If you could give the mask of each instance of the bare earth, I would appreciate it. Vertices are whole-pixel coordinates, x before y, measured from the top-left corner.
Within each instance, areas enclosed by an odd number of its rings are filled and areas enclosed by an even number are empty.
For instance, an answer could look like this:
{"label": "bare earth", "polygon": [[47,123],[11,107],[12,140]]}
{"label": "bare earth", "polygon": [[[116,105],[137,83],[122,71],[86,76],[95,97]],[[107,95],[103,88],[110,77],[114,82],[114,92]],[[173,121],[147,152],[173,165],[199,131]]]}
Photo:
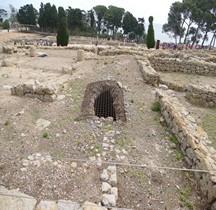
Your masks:
{"label": "bare earth", "polygon": [[[0,53],[0,63],[4,57],[11,57],[16,60],[16,65],[12,67],[0,67],[0,181],[10,189],[18,189],[22,192],[35,197],[37,199],[69,199],[76,202],[82,203],[87,200],[98,203],[102,194],[100,176],[103,169],[107,167],[106,163],[99,165],[82,162],[92,157],[100,157],[103,161],[130,164],[146,164],[153,167],[151,169],[127,166],[117,166],[119,198],[116,207],[123,208],[130,208],[140,210],[183,210],[192,209],[203,210],[208,209],[205,199],[202,199],[193,179],[193,174],[184,172],[158,169],[153,166],[187,167],[176,147],[168,138],[169,134],[164,126],[160,125],[160,114],[151,111],[151,106],[155,99],[155,88],[144,83],[137,63],[133,56],[126,55],[112,56],[98,56],[98,60],[92,59],[79,62],[76,61],[77,52],[72,50],[37,49],[37,52],[45,52],[48,56],[43,58],[37,57],[32,58],[23,53],[8,55]],[[124,99],[127,112],[127,123],[123,125],[116,123],[94,119],[79,121],[74,120],[78,117],[86,86],[90,83],[108,79],[120,81],[124,87]],[[12,96],[7,86],[11,86],[35,80],[45,84],[49,83],[54,84],[59,88],[58,95],[65,95],[64,99],[49,103],[45,103],[35,99]],[[54,158],[37,166],[33,165],[23,167],[23,160],[36,153],[40,153],[43,157],[50,156]],[[0,41],[5,42],[12,39],[41,38],[36,35],[0,32]],[[51,124],[44,130],[39,130],[36,126],[36,121],[40,118],[48,120]],[[180,75],[180,81],[187,82],[199,80],[201,76],[193,77]],[[73,74],[61,74],[62,66],[74,66]],[[198,120],[202,114],[198,114],[199,108],[187,106]],[[104,137],[110,138],[110,149],[104,148]],[[42,137],[45,130],[49,133],[49,138]],[[109,131],[115,131],[115,136],[108,137]],[[189,201],[183,204],[181,200],[182,195]],[[184,98],[184,94],[179,93],[179,98]],[[173,75],[167,73],[166,77],[173,77]],[[77,167],[73,166],[72,162],[77,162]],[[88,53],[90,57],[95,55]]]}

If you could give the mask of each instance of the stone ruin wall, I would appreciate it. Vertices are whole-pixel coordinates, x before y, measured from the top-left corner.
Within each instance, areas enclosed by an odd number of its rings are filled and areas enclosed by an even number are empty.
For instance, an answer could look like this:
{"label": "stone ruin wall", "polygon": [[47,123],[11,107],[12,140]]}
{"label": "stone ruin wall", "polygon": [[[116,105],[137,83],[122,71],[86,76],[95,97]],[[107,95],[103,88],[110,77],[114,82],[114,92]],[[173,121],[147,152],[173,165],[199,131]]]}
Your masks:
{"label": "stone ruin wall", "polygon": [[206,107],[216,107],[216,85],[200,86],[191,84],[187,86],[187,89],[186,98],[193,104]]}
{"label": "stone ruin wall", "polygon": [[[180,103],[177,98],[173,95],[173,91],[169,90],[167,91],[157,90],[156,95],[156,100],[160,103],[161,107],[161,113],[169,129],[175,136],[179,140],[181,150],[184,155],[186,161],[191,169],[204,170],[210,170],[208,171],[216,170],[216,152],[214,148],[208,145],[209,140],[206,132],[202,128],[197,125],[195,120],[189,113]],[[207,197],[208,201],[213,204],[212,206],[212,210],[216,210],[216,173],[194,172],[197,183],[200,188],[203,195]]]}
{"label": "stone ruin wall", "polygon": [[11,89],[11,94],[13,95],[20,96],[24,96],[32,98],[36,98],[44,102],[52,102],[57,99],[56,92],[55,88],[48,85],[40,85],[40,83],[38,82],[34,82],[34,84],[25,84],[14,86]]}
{"label": "stone ruin wall", "polygon": [[203,61],[200,61],[197,59],[190,60],[186,58],[182,59],[178,58],[171,58],[154,56],[150,56],[149,59],[150,62],[152,67],[157,71],[170,72],[180,72],[192,74],[207,75],[216,75],[216,63]]}

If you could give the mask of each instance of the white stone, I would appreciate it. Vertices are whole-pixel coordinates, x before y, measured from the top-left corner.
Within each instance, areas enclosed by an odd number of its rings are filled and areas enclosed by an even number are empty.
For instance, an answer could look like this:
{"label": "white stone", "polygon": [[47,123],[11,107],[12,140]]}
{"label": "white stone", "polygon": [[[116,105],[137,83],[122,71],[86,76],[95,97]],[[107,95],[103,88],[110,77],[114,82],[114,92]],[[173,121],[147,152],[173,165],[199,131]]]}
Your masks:
{"label": "white stone", "polygon": [[110,176],[110,180],[109,178],[108,183],[112,186],[116,186],[117,184],[117,177],[116,173],[114,173]]}
{"label": "white stone", "polygon": [[101,175],[101,180],[104,181],[104,182],[109,180],[109,175],[107,169],[104,169]]}
{"label": "white stone", "polygon": [[106,182],[102,182],[102,192],[109,192],[107,191],[111,190],[112,186],[111,188],[111,185]]}
{"label": "white stone", "polygon": [[72,168],[77,168],[77,163],[76,162],[72,162],[71,165]]}
{"label": "white stone", "polygon": [[118,188],[116,187],[112,187],[111,190],[111,194],[115,195],[117,201],[118,197]]}
{"label": "white stone", "polygon": [[11,195],[9,196],[0,196],[0,209],[5,210],[34,210],[37,200],[32,197],[22,193],[16,190],[9,190],[4,187],[5,186],[0,186],[0,191],[2,194]]}
{"label": "white stone", "polygon": [[116,200],[115,195],[109,194],[103,194],[101,200],[102,205],[106,206],[110,206],[115,207],[116,205]]}
{"label": "white stone", "polygon": [[91,202],[87,201],[82,205],[83,210],[107,210],[107,208],[103,207]]}
{"label": "white stone", "polygon": [[57,97],[57,101],[60,101],[64,99],[65,97],[65,95],[58,95]]}
{"label": "white stone", "polygon": [[51,124],[50,121],[40,118],[39,118],[36,123],[36,129],[41,130],[42,130],[47,127]]}
{"label": "white stone", "polygon": [[23,160],[22,166],[23,165],[25,167],[29,165],[29,161],[27,160]]}
{"label": "white stone", "polygon": [[30,155],[28,156],[28,160],[32,161],[33,159],[34,161],[34,156]]}
{"label": "white stone", "polygon": [[55,201],[43,200],[42,199],[36,208],[36,210],[58,210],[58,207]]}
{"label": "white stone", "polygon": [[57,204],[58,210],[80,210],[80,205],[78,203],[67,200],[58,200]]}

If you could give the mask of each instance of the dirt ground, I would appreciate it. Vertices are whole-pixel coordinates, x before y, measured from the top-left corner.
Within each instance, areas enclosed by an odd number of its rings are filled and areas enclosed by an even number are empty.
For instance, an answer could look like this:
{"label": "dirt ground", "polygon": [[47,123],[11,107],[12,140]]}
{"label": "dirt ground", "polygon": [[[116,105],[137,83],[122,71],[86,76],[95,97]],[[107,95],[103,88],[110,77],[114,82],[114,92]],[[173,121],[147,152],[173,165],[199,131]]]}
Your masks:
{"label": "dirt ground", "polygon": [[[90,159],[99,158],[103,161],[126,164],[145,164],[154,167],[150,169],[126,165],[117,167],[119,197],[116,207],[123,208],[130,208],[140,210],[185,210],[190,209],[203,210],[208,209],[206,199],[201,197],[194,181],[192,173],[158,169],[153,166],[187,167],[176,145],[169,141],[170,136],[165,127],[160,124],[160,117],[159,113],[151,111],[151,106],[155,99],[155,88],[144,83],[137,63],[133,56],[126,55],[112,56],[98,56],[98,60],[92,59],[76,62],[77,52],[72,50],[37,49],[37,52],[45,52],[48,57],[29,57],[23,53],[8,55],[17,61],[14,67],[0,67],[0,172],[1,182],[10,189],[18,189],[22,192],[35,197],[37,199],[67,199],[81,203],[87,200],[98,203],[102,194],[100,176],[103,169],[107,167],[106,162],[102,166],[86,162]],[[122,125],[108,120],[91,119],[79,121],[74,120],[78,117],[86,86],[90,83],[109,79],[115,80],[122,83],[124,90],[124,98],[126,110],[127,123]],[[35,99],[12,96],[8,87],[37,79],[41,83],[49,83],[54,84],[59,88],[58,95],[66,96],[61,99],[50,103],[45,103]],[[0,40],[5,42],[17,38],[41,38],[35,35],[0,32]],[[23,166],[23,161],[38,153],[41,157],[53,156],[52,160],[33,165]],[[43,130],[37,129],[36,122],[41,118],[50,121],[50,125]],[[72,74],[62,74],[62,66],[73,66],[74,70]],[[106,138],[110,139],[108,150],[103,144]],[[0,53],[0,62],[7,55]],[[192,115],[196,115],[196,107],[193,107]],[[46,130],[48,137],[43,137]],[[178,96],[183,98],[183,93]],[[180,79],[184,81],[184,75]]]}

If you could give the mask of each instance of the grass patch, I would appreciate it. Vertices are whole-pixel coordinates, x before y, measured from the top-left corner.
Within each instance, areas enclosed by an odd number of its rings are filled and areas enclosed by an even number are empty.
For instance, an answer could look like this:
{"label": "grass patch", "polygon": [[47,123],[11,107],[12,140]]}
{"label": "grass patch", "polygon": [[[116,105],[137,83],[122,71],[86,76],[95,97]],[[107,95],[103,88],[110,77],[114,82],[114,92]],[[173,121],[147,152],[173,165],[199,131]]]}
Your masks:
{"label": "grass patch", "polygon": [[5,126],[7,126],[11,123],[10,120],[6,120],[4,123]]}
{"label": "grass patch", "polygon": [[107,65],[109,63],[106,61],[104,61],[104,65]]}
{"label": "grass patch", "polygon": [[157,111],[156,112],[160,111],[161,107],[160,103],[156,102],[154,102],[151,107],[152,112],[153,111]]}
{"label": "grass patch", "polygon": [[142,171],[132,171],[131,173],[133,178],[136,179],[139,184],[143,189],[144,187],[146,182],[146,178]]}
{"label": "grass patch", "polygon": [[188,187],[185,189],[181,189],[183,188],[178,189],[180,190],[179,201],[180,199],[180,206],[183,207],[187,207],[192,210],[195,210],[195,206],[194,206],[193,202],[190,201],[188,197],[191,195],[191,189],[192,188]]}
{"label": "grass patch", "polygon": [[179,161],[183,159],[183,155],[180,153],[182,152],[176,151],[176,160],[178,160]]}
{"label": "grass patch", "polygon": [[43,137],[44,138],[49,138],[49,132],[48,131],[44,131],[42,135]]}
{"label": "grass patch", "polygon": [[215,109],[210,109],[208,113],[203,117],[202,122],[202,126],[207,133],[209,137],[209,138],[212,142],[212,145],[215,149],[216,147],[216,109],[214,108]]}
{"label": "grass patch", "polygon": [[168,136],[168,139],[172,142],[177,145],[179,144],[179,142],[176,137],[171,134]]}

